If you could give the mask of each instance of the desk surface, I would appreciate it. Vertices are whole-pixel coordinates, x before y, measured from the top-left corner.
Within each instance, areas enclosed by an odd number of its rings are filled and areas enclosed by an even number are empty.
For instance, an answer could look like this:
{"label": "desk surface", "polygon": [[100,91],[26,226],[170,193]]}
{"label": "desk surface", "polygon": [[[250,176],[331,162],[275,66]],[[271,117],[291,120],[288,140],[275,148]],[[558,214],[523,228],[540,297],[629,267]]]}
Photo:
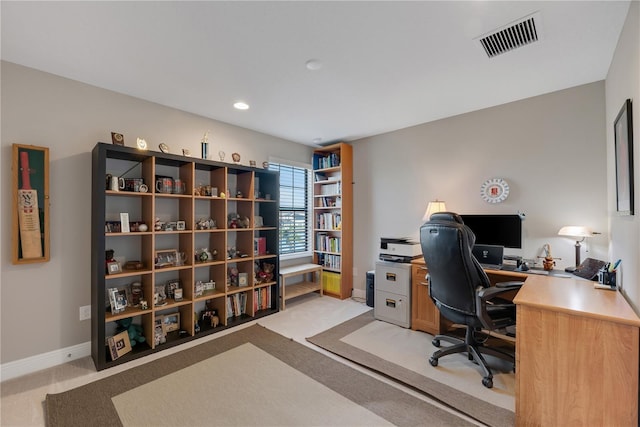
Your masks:
{"label": "desk surface", "polygon": [[640,326],[640,319],[620,292],[615,291],[596,289],[592,286],[595,282],[572,278],[560,278],[548,276],[527,275],[524,285],[513,300],[517,304],[535,307],[609,321],[617,323],[635,326]]}

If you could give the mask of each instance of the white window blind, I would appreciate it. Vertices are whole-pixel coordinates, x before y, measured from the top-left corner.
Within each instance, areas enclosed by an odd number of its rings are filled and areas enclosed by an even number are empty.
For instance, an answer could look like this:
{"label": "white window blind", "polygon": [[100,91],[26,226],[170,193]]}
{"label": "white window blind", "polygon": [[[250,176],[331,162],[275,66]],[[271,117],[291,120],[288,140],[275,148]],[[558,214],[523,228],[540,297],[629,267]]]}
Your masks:
{"label": "white window blind", "polygon": [[280,256],[310,252],[310,215],[309,211],[310,203],[310,169],[281,163],[269,163],[269,170],[280,171],[280,189],[279,236]]}

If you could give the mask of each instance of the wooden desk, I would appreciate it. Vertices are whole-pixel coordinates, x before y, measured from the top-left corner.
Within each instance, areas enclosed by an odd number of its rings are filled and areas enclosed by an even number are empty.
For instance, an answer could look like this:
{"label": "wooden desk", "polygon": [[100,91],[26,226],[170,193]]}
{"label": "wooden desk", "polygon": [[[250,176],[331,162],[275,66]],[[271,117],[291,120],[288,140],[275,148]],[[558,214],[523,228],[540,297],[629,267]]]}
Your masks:
{"label": "wooden desk", "polygon": [[[321,282],[322,266],[312,263],[281,268],[279,272],[281,280],[281,309],[285,310],[285,300],[315,291],[319,291],[320,295],[323,296],[323,291]],[[290,277],[298,276],[302,275],[305,280],[307,275],[311,276],[308,281],[304,280],[301,282],[286,286],[286,279]]]}
{"label": "wooden desk", "polygon": [[530,275],[514,299],[517,307],[516,360],[516,426],[638,426],[638,391],[640,319],[619,292],[594,289],[593,282],[570,278],[560,278]]}

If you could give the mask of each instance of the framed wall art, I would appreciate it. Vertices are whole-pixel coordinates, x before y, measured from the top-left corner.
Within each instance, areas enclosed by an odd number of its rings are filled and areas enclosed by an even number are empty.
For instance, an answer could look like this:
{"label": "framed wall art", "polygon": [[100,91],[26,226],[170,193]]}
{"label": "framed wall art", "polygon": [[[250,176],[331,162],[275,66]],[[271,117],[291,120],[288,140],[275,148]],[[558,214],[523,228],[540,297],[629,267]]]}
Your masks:
{"label": "framed wall art", "polygon": [[628,98],[624,103],[614,122],[615,155],[616,175],[616,209],[619,214],[624,215],[634,215],[634,185],[633,152],[632,103]]}
{"label": "framed wall art", "polygon": [[27,145],[13,144],[12,169],[12,186],[11,191],[13,200],[12,245],[12,264],[19,264],[45,262],[49,261],[50,234],[49,229],[49,148]]}

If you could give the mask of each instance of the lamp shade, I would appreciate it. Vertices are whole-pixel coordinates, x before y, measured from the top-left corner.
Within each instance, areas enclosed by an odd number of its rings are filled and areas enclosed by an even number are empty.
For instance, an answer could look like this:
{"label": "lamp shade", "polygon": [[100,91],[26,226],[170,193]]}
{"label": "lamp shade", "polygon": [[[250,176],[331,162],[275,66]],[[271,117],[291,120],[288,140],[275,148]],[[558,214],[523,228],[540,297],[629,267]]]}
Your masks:
{"label": "lamp shade", "polygon": [[429,202],[426,210],[422,220],[424,221],[428,221],[433,213],[441,212],[445,212],[446,210],[446,206],[444,201],[438,201],[437,199],[434,201]]}
{"label": "lamp shade", "polygon": [[579,237],[593,237],[593,232],[589,227],[581,226],[564,226],[558,231],[558,235],[562,236]]}

